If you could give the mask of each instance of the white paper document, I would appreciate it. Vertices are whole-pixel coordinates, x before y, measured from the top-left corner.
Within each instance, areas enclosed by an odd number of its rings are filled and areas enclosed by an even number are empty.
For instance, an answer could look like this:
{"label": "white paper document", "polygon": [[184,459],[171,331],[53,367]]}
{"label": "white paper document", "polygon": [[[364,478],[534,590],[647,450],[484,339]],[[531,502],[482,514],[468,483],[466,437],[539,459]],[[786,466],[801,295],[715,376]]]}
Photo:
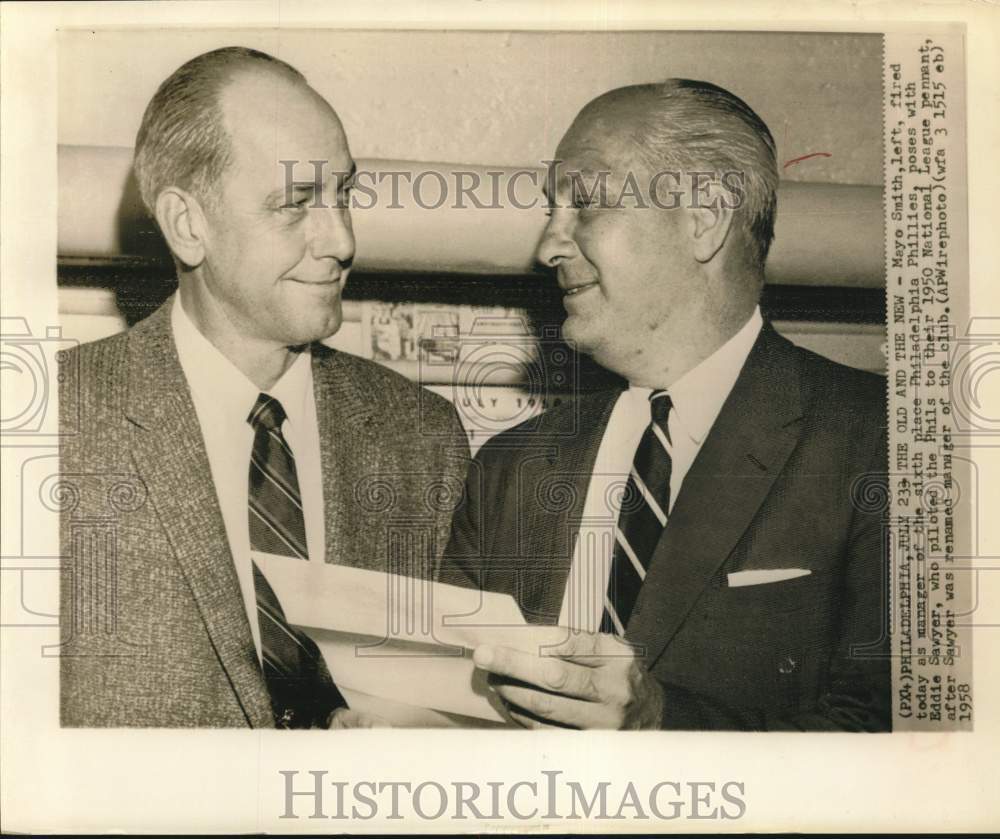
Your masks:
{"label": "white paper document", "polygon": [[485,674],[474,667],[470,652],[480,644],[502,645],[537,654],[567,638],[566,628],[526,624],[515,601],[509,595],[475,590],[385,573],[253,552],[253,558],[277,595],[289,623],[305,631],[320,647],[332,676],[351,707],[374,713],[399,726],[509,725],[499,700],[486,684]]}

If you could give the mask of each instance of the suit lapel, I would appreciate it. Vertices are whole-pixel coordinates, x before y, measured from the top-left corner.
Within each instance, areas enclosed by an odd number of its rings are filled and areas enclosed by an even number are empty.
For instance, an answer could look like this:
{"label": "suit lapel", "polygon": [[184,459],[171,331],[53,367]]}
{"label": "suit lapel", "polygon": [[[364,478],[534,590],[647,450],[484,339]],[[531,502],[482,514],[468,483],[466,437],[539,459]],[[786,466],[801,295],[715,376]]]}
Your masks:
{"label": "suit lapel", "polygon": [[625,637],[644,648],[646,664],[650,667],[683,623],[693,605],[746,530],[797,443],[801,430],[801,406],[798,362],[791,344],[766,325],[756,342],[735,385],[686,477],[655,552]]}
{"label": "suit lapel", "polygon": [[518,555],[527,559],[533,566],[522,580],[522,608],[552,624],[558,621],[592,472],[604,432],[621,391],[615,390],[582,395],[568,410],[542,414],[536,436],[546,444],[536,450],[531,443],[528,460],[522,460],[521,477],[518,483],[520,509],[525,510],[523,531],[518,534]]}
{"label": "suit lapel", "polygon": [[128,390],[125,413],[132,426],[132,456],[203,619],[208,634],[250,724],[255,727],[274,726],[269,696],[261,673],[244,604],[212,478],[209,463],[195,409],[176,352],[170,325],[172,299],[128,334]]}
{"label": "suit lapel", "polygon": [[313,348],[313,380],[320,440],[325,522],[325,561],[329,563],[364,565],[370,557],[357,554],[364,543],[364,534],[357,533],[357,521],[352,521],[351,510],[356,507],[355,494],[357,481],[367,476],[380,474],[378,465],[369,462],[378,446],[361,444],[373,434],[372,428],[378,421],[369,402],[362,398],[364,384],[358,381],[340,353],[317,343]]}

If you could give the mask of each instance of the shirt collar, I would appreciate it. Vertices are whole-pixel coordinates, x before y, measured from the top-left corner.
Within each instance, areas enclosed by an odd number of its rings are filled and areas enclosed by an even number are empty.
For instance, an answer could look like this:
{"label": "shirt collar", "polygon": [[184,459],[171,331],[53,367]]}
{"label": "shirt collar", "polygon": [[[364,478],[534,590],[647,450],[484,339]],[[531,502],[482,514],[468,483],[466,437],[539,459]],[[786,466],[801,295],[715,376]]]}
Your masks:
{"label": "shirt collar", "polygon": [[309,398],[312,393],[313,383],[310,351],[306,349],[301,351],[288,369],[269,391],[269,395],[278,400],[285,409],[287,420],[293,427],[301,428],[309,403]]}
{"label": "shirt collar", "polygon": [[[743,327],[712,354],[686,373],[668,389],[673,405],[673,419],[681,430],[699,446],[702,442],[714,423],[735,383],[763,325],[759,305]],[[632,400],[647,399],[653,389],[632,385],[629,390]]]}
{"label": "shirt collar", "polygon": [[[171,323],[180,363],[199,411],[206,409],[226,418],[227,423],[245,422],[260,392],[256,385],[202,334],[185,311],[177,293],[171,312]],[[279,401],[284,409],[288,420],[293,426],[301,422],[308,405],[308,399],[312,386],[310,354],[308,350],[302,352],[280,379],[267,393]]]}

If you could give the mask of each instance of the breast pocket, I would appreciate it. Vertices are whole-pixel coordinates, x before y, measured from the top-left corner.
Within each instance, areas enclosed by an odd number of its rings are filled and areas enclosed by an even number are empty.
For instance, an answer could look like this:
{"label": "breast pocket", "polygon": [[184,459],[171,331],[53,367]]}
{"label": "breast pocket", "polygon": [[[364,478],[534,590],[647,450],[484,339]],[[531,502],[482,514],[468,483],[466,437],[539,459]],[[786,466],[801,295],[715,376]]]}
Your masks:
{"label": "breast pocket", "polygon": [[802,696],[802,678],[813,666],[812,660],[818,651],[814,639],[823,635],[825,605],[829,580],[822,574],[815,573],[791,579],[731,588],[725,585],[725,575],[718,585],[710,586],[704,591],[659,663],[665,678],[723,702],[782,714],[795,712]]}
{"label": "breast pocket", "polygon": [[809,574],[783,580],[736,586],[727,586],[727,578],[723,577],[719,585],[712,587],[703,599],[702,608],[709,611],[718,610],[723,612],[746,613],[759,616],[764,613],[789,615],[803,610],[815,609],[824,598],[829,581],[825,572],[814,572]]}

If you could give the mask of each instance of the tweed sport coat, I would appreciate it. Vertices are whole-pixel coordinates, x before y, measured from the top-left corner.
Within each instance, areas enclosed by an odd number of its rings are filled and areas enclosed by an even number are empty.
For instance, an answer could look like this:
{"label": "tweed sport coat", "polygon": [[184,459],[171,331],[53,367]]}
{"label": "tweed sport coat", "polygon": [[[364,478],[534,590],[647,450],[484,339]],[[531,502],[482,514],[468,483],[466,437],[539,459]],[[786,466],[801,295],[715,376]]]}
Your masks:
{"label": "tweed sport coat", "polygon": [[[672,729],[784,729],[887,730],[891,724],[887,620],[887,564],[885,547],[886,389],[884,378],[844,367],[794,346],[766,324],[684,482],[652,559],[625,636],[664,689],[667,704],[661,726]],[[528,621],[553,624],[558,620],[593,464],[618,391],[588,394],[492,439],[480,450],[468,473],[465,503],[458,509],[439,578],[446,582],[513,594]],[[730,588],[729,573],[758,569],[802,569],[810,573],[784,581]]]}
{"label": "tweed sport coat", "polygon": [[[197,417],[172,336],[168,303],[125,333],[74,349],[62,363],[60,394],[64,434],[61,449],[62,548],[64,568],[61,591],[61,719],[63,726],[274,727],[270,702],[253,643]],[[445,400],[377,364],[318,345],[313,348],[313,375],[321,445],[327,562],[428,576],[444,542],[468,462],[468,445],[453,407]],[[386,562],[405,543],[412,547],[402,566]]]}

